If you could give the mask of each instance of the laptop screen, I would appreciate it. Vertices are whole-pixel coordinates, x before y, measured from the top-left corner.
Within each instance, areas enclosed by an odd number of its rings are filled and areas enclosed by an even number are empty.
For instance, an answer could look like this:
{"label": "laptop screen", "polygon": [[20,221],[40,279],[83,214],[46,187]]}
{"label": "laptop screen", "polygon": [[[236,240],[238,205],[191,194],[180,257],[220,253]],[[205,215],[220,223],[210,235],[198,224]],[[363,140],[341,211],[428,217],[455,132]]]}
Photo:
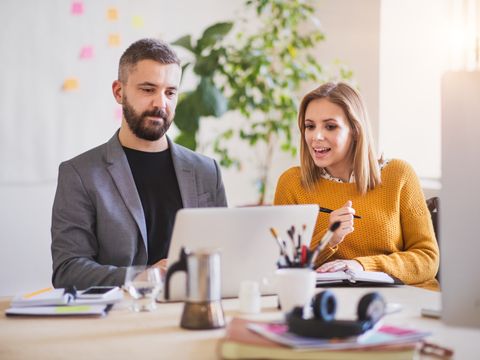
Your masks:
{"label": "laptop screen", "polygon": [[[280,253],[278,244],[270,233],[270,228],[275,228],[280,237],[291,244],[291,240],[286,231],[294,225],[296,241],[300,233],[305,245],[309,245],[318,214],[319,205],[286,205],[284,206],[267,206],[236,208],[196,208],[182,209],[177,212],[168,257],[169,266],[178,260],[182,246],[191,251],[202,249],[212,249],[219,250],[221,257],[221,292],[223,298],[238,297],[240,283],[245,280],[259,281],[261,294],[275,294],[273,276]],[[185,300],[186,280],[184,273],[175,273],[170,281],[170,296],[172,300]]]}

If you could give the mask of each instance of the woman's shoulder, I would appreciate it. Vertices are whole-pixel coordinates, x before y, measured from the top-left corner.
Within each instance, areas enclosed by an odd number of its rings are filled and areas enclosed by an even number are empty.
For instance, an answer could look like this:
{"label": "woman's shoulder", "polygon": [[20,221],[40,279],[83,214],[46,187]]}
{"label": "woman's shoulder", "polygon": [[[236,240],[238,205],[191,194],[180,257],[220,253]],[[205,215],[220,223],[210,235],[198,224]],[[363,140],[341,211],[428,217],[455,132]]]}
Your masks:
{"label": "woman's shoulder", "polygon": [[398,172],[401,173],[406,172],[410,172],[414,171],[412,166],[406,161],[401,159],[390,159],[388,160],[384,160],[386,163],[383,169],[387,169],[390,171]]}
{"label": "woman's shoulder", "polygon": [[299,181],[301,178],[301,173],[300,168],[299,166],[295,166],[286,170],[280,175],[279,180],[280,181]]}
{"label": "woman's shoulder", "polygon": [[384,179],[390,177],[397,180],[406,180],[417,177],[416,173],[412,165],[406,161],[401,159],[392,159],[382,168],[382,178]]}

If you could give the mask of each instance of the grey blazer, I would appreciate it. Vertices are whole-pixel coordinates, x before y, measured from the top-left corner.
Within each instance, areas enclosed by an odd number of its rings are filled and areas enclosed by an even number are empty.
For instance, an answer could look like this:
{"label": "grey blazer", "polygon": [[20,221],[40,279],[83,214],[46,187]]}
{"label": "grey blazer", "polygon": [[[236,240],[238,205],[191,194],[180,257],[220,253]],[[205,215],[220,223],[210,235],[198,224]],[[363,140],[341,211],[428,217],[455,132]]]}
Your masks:
{"label": "grey blazer", "polygon": [[[142,206],[126,156],[118,138],[118,131],[108,142],[60,164],[57,189],[53,206],[51,231],[52,237],[51,247],[53,264],[52,284],[56,287],[64,287],[74,284],[79,290],[94,285],[123,285],[127,265],[147,264],[147,239],[145,219]],[[184,208],[226,206],[226,197],[219,167],[214,160],[189,150],[168,140]]]}

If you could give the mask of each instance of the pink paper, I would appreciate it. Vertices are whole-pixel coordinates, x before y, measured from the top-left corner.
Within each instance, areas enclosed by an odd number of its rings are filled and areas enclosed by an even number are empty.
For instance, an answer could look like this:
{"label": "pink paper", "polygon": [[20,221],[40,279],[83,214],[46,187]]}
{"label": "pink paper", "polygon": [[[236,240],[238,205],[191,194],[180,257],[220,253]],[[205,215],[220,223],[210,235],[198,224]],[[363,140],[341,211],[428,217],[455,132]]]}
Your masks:
{"label": "pink paper", "polygon": [[71,13],[74,15],[82,15],[83,13],[83,2],[81,1],[73,1],[72,4],[71,9]]}
{"label": "pink paper", "polygon": [[93,46],[87,45],[88,46],[83,46],[80,52],[80,59],[89,59],[93,58],[94,53],[93,50]]}

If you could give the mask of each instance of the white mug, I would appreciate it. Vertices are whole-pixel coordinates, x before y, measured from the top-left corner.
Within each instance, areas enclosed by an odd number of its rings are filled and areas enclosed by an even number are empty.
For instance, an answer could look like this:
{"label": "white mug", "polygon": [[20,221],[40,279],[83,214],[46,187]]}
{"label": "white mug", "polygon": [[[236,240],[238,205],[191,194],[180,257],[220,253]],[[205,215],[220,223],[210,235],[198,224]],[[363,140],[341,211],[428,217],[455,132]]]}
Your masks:
{"label": "white mug", "polygon": [[304,307],[310,304],[312,298],[315,292],[315,283],[316,285],[315,271],[309,268],[284,268],[276,270],[276,286],[281,308],[284,313],[290,312],[296,306]]}

